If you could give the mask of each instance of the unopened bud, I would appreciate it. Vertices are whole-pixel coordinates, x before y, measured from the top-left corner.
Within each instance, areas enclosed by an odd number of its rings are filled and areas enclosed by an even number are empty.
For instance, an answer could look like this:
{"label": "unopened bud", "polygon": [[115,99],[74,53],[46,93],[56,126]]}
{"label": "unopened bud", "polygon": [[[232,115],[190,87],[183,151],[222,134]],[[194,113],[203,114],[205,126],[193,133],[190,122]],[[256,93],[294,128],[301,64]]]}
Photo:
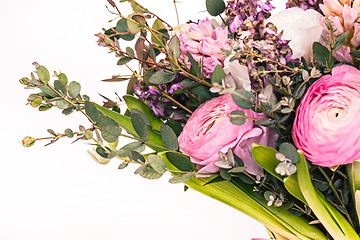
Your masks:
{"label": "unopened bud", "polygon": [[32,137],[28,136],[26,136],[22,141],[22,145],[25,147],[31,147],[36,141],[36,139]]}

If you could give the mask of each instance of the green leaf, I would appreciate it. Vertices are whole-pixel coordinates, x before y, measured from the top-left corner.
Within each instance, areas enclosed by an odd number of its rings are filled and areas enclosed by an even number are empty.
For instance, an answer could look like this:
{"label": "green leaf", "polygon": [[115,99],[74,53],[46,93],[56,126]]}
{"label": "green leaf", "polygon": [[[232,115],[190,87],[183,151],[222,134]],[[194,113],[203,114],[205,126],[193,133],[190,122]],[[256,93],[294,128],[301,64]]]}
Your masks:
{"label": "green leaf", "polygon": [[59,81],[65,85],[68,83],[68,79],[66,75],[64,73],[60,73],[58,76]]}
{"label": "green leaf", "polygon": [[44,93],[50,96],[51,97],[57,97],[58,95],[52,90],[47,86],[39,86],[39,89]]}
{"label": "green leaf", "polygon": [[194,59],[191,54],[187,51],[187,56],[191,64],[191,67],[194,71],[197,77],[200,77],[200,69],[198,64]]}
{"label": "green leaf", "polygon": [[252,143],[252,150],[251,148],[252,155],[255,161],[268,172],[272,174],[273,176],[282,181],[283,181],[284,177],[279,175],[275,171],[275,169],[280,162],[278,159],[276,159],[275,155],[278,151],[272,148],[265,146],[260,145],[256,143]]}
{"label": "green leaf", "polygon": [[135,37],[135,35],[129,33],[127,24],[127,20],[123,18],[117,22],[116,28],[115,28],[117,32],[122,33],[128,33],[130,34],[125,34],[117,35],[118,36],[124,40],[128,41],[132,41]]}
{"label": "green leaf", "polygon": [[145,167],[140,167],[138,171],[137,169],[137,174],[138,174],[144,178],[149,179],[156,179],[160,178],[163,174],[161,174],[156,171],[148,164],[144,164]]}
{"label": "green leaf", "polygon": [[178,59],[180,56],[181,51],[180,50],[180,41],[178,37],[176,36],[178,35],[174,35],[170,40],[168,44],[169,49],[171,50],[171,53],[174,58],[174,59]]}
{"label": "green leaf", "polygon": [[135,54],[134,50],[130,47],[127,47],[126,50],[127,55],[128,54],[130,58],[135,58]]}
{"label": "green leaf", "polygon": [[101,147],[97,147],[96,150],[96,151],[101,157],[106,158],[108,157],[108,154],[105,149]]}
{"label": "green leaf", "polygon": [[350,52],[350,54],[351,56],[356,58],[360,58],[360,51],[358,50],[356,51],[354,51]]}
{"label": "green leaf", "polygon": [[126,168],[129,164],[129,163],[125,161],[121,163],[118,167],[118,169],[122,169]]}
{"label": "green leaf", "polygon": [[101,134],[104,140],[109,143],[112,143],[117,141],[121,133],[121,128],[117,126],[106,126],[101,129]]}
{"label": "green leaf", "polygon": [[137,109],[144,113],[149,119],[151,123],[152,128],[157,130],[161,129],[160,128],[163,124],[162,120],[154,115],[153,111],[151,110],[149,106],[147,106],[144,102],[139,99],[134,97],[135,96],[128,95],[124,95],[123,98],[129,110],[133,109]]}
{"label": "green leaf", "polygon": [[117,65],[123,65],[131,61],[132,59],[133,58],[126,57],[122,57],[118,60]]}
{"label": "green leaf", "polygon": [[74,135],[73,131],[70,129],[66,129],[65,132],[66,136],[70,138],[72,138]]}
{"label": "green leaf", "polygon": [[135,113],[131,114],[131,123],[133,127],[138,135],[142,140],[147,141],[149,140],[149,130],[147,125],[144,120],[143,120],[139,114]]}
{"label": "green leaf", "polygon": [[36,108],[40,106],[42,102],[42,98],[40,97],[36,97],[38,98],[33,99],[30,104],[31,106]]}
{"label": "green leaf", "polygon": [[60,109],[67,109],[71,106],[67,101],[62,99],[63,100],[60,100],[56,101],[56,106]]}
{"label": "green leaf", "polygon": [[220,84],[222,84],[222,78],[223,80],[226,76],[226,75],[221,65],[217,65],[214,70],[212,74],[211,81],[212,84],[216,82]]}
{"label": "green leaf", "polygon": [[347,38],[349,34],[348,32],[344,32],[340,34],[341,35],[336,36],[335,41],[335,45],[334,43],[333,50],[335,51],[339,50],[345,43],[347,40]]}
{"label": "green leaf", "polygon": [[150,165],[154,170],[160,174],[164,174],[166,171],[166,165],[164,161],[161,157],[157,156],[157,155],[152,154],[148,156],[148,161]]}
{"label": "green leaf", "polygon": [[70,81],[68,93],[70,97],[75,99],[76,98],[77,98],[80,92],[81,88],[80,84],[78,82],[72,81],[71,83]]}
{"label": "green leaf", "polygon": [[330,51],[324,46],[322,44],[318,42],[314,42],[313,47],[313,51],[315,60],[320,64],[326,67],[328,67],[334,64],[333,62],[333,58],[331,58],[331,63],[330,60]]}
{"label": "green leaf", "polygon": [[160,133],[163,141],[165,145],[168,149],[173,151],[177,151],[179,147],[179,142],[178,144],[177,136],[173,130],[172,129],[172,128],[167,125],[164,124],[160,129]]}
{"label": "green leaf", "polygon": [[96,125],[98,127],[101,129],[106,126],[119,126],[118,122],[117,122],[113,119],[105,115],[99,115],[98,117],[98,121]]}
{"label": "green leaf", "polygon": [[188,181],[193,177],[195,176],[195,173],[193,172],[189,172],[191,173],[188,173],[177,175],[173,177],[170,180],[169,178],[169,182],[174,184],[179,183],[184,183]]}
{"label": "green leaf", "polygon": [[137,113],[135,114],[137,114],[143,119],[146,125],[151,125],[151,123],[149,119],[146,114],[141,111],[141,110],[134,108],[133,109],[129,109],[131,114]]}
{"label": "green leaf", "polygon": [[230,122],[237,125],[241,125],[245,123],[247,119],[246,116],[246,114],[242,111],[237,111],[239,110],[231,112]]}
{"label": "green leaf", "polygon": [[[152,27],[152,29],[159,31],[160,33],[152,33],[151,39],[152,43],[153,43],[159,46],[162,46],[166,44],[166,37],[169,37],[169,35],[166,28],[162,22],[158,19],[156,19],[153,24]],[[160,34],[161,32],[163,34]]]}
{"label": "green leaf", "polygon": [[142,142],[133,142],[128,144],[127,144],[123,146],[120,150],[131,150],[136,151],[140,153],[144,151],[145,149],[145,144]]}
{"label": "green leaf", "polygon": [[225,179],[226,180],[230,180],[231,178],[231,173],[228,173],[230,172],[226,169],[220,168],[219,172],[221,177]]}
{"label": "green leaf", "polygon": [[233,93],[232,96],[233,101],[241,108],[246,109],[251,109],[253,104],[253,94],[245,90],[236,90],[236,93]]}
{"label": "green leaf", "polygon": [[166,70],[162,69],[156,72],[150,77],[149,82],[153,84],[165,84],[171,82],[175,79],[176,75],[176,73]]}
{"label": "green leaf", "polygon": [[84,108],[85,108],[85,112],[95,124],[99,122],[99,113],[96,107],[95,106],[95,105],[88,101],[85,101]]}
{"label": "green leaf", "polygon": [[36,71],[39,78],[41,82],[45,83],[43,84],[48,84],[48,83],[50,79],[50,75],[48,70],[43,66],[38,66],[37,68],[36,66]]}
{"label": "green leaf", "polygon": [[59,80],[55,80],[54,83],[54,88],[64,96],[68,93],[67,92],[65,85]]}
{"label": "green leaf", "polygon": [[304,156],[301,151],[298,151],[299,157],[299,161],[296,165],[298,170],[297,169],[298,182],[300,186],[301,191],[304,197],[311,209],[320,221],[321,223],[333,238],[339,240],[354,239],[360,239],[360,238],[341,213],[340,213],[326,200],[324,196],[320,195],[315,189],[312,183],[308,167]]}
{"label": "green leaf", "polygon": [[[121,128],[122,128],[135,137],[139,137],[134,128],[132,125],[131,120],[130,118],[121,114],[117,112],[112,111],[101,106],[95,103],[94,104],[101,113],[111,118],[117,122]],[[160,152],[165,150],[165,146],[161,138],[161,135],[157,132],[151,129],[149,131],[149,139],[145,144],[152,149],[157,152]]]}
{"label": "green leaf", "polygon": [[[127,29],[130,34],[138,34],[136,33],[140,32],[141,26],[136,22],[134,22],[135,20],[134,21],[126,20],[127,22]],[[132,19],[132,16],[136,13],[133,13],[128,16],[129,19]]]}
{"label": "green leaf", "polygon": [[299,155],[298,155],[296,147],[292,144],[287,142],[283,143],[279,146],[279,152],[285,155],[286,158],[291,160],[293,164],[294,163],[297,163],[299,160]]}
{"label": "green leaf", "polygon": [[166,126],[167,124],[175,133],[177,137],[181,134],[183,128],[181,124],[178,122],[174,120],[169,120],[166,122]]}
{"label": "green leaf", "polygon": [[222,0],[206,0],[206,8],[208,12],[211,16],[217,16],[224,12],[225,10],[225,2]]}
{"label": "green leaf", "polygon": [[143,155],[142,155],[138,152],[130,150],[127,150],[127,157],[133,161],[140,163],[145,163],[145,159]]}
{"label": "green leaf", "polygon": [[166,152],[166,156],[170,163],[176,167],[178,169],[185,172],[192,172],[194,171],[194,167],[189,158],[186,156],[182,154],[174,152]]}

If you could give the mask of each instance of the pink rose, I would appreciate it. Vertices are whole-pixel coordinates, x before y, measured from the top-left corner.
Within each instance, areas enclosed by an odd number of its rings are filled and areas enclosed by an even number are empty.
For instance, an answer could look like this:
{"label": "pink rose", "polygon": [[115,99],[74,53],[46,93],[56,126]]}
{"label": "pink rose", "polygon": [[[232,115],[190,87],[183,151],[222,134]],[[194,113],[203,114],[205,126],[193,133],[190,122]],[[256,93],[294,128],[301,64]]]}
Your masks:
{"label": "pink rose", "polygon": [[254,120],[247,119],[243,125],[236,125],[231,123],[228,115],[233,111],[238,110],[244,111],[249,118],[264,118],[264,114],[256,113],[251,110],[242,109],[234,103],[230,94],[227,94],[208,101],[201,105],[191,116],[188,120],[182,132],[179,137],[179,141],[180,151],[189,156],[192,162],[196,164],[200,173],[215,173],[219,171],[219,167],[215,166],[213,162],[220,161],[218,154],[220,151],[225,153],[231,148],[236,155],[241,158],[249,173],[263,175],[262,169],[253,159],[251,153],[251,145],[255,142],[260,144],[274,147],[277,136],[272,129],[261,126],[254,125]]}
{"label": "pink rose", "polygon": [[351,163],[360,158],[360,71],[353,67],[347,65],[343,65],[332,68],[332,75],[325,75],[312,84],[304,96],[297,110],[293,128],[293,139],[296,145],[313,164],[328,167]]}

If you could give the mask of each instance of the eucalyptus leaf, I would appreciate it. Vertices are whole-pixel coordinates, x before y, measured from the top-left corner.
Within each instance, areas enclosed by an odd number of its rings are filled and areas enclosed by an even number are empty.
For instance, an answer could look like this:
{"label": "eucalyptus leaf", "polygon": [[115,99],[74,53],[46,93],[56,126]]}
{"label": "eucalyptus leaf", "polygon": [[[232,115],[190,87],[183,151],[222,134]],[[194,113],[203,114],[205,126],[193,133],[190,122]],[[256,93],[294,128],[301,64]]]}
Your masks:
{"label": "eucalyptus leaf", "polygon": [[189,158],[188,157],[176,152],[166,152],[166,156],[170,163],[176,167],[178,169],[185,172],[192,172],[194,171],[194,167]]}
{"label": "eucalyptus leaf", "polygon": [[142,140],[147,141],[149,140],[149,130],[148,126],[145,122],[141,117],[140,115],[136,113],[132,113],[131,116],[131,123],[134,129],[139,136]]}
{"label": "eucalyptus leaf", "polygon": [[144,178],[149,179],[157,179],[161,177],[163,175],[156,171],[148,164],[144,164],[144,165],[137,169],[135,173],[138,174]]}
{"label": "eucalyptus leaf", "polygon": [[133,114],[135,113],[139,115],[144,121],[146,125],[151,125],[151,123],[149,119],[145,113],[138,109],[134,108],[132,109],[130,109],[130,113]]}
{"label": "eucalyptus leaf", "polygon": [[178,37],[176,36],[178,35],[174,35],[170,40],[168,43],[168,46],[171,51],[172,55],[175,58],[173,59],[178,59],[180,56],[181,51],[180,50],[180,41]]}
{"label": "eucalyptus leaf", "polygon": [[118,169],[122,169],[126,168],[129,164],[129,163],[125,161],[121,163],[118,167]]}
{"label": "eucalyptus leaf", "polygon": [[122,65],[126,64],[132,60],[132,58],[127,57],[123,56],[125,57],[122,57],[118,60],[117,65]]}
{"label": "eucalyptus leaf", "polygon": [[286,158],[291,160],[293,164],[294,163],[297,163],[299,160],[299,155],[298,155],[296,147],[292,144],[287,142],[283,143],[279,146],[279,152],[285,155]]}
{"label": "eucalyptus leaf", "polygon": [[160,70],[156,72],[150,77],[149,82],[153,84],[165,84],[171,82],[175,79],[176,75],[177,74],[173,72],[168,70],[160,69],[162,70]]}
{"label": "eucalyptus leaf", "polygon": [[222,84],[222,78],[223,80],[226,76],[226,75],[221,65],[217,65],[214,70],[212,74],[211,81],[212,84],[216,82],[217,83]]}
{"label": "eucalyptus leaf", "polygon": [[167,124],[175,133],[177,137],[181,134],[183,128],[181,124],[177,121],[173,120],[169,120],[166,122],[166,126]]}
{"label": "eucalyptus leaf", "polygon": [[85,108],[85,112],[95,124],[99,122],[99,113],[96,107],[91,102],[87,101],[85,101],[84,108]]}
{"label": "eucalyptus leaf", "polygon": [[72,81],[71,83],[70,81],[68,93],[70,97],[75,99],[76,98],[77,98],[80,92],[81,88],[80,84],[78,82]]}
{"label": "eucalyptus leaf", "polygon": [[166,171],[166,165],[164,161],[161,157],[157,156],[157,155],[152,154],[148,156],[148,161],[150,165],[154,170],[160,174],[164,174]]}
{"label": "eucalyptus leaf", "polygon": [[55,80],[54,83],[54,89],[61,93],[64,97],[67,93],[67,91],[65,85],[59,80]]}
{"label": "eucalyptus leaf", "polygon": [[173,177],[169,180],[169,182],[174,184],[179,183],[184,183],[188,181],[193,177],[195,176],[195,173],[193,172],[189,172],[191,173],[180,174],[182,175],[177,175]]}
{"label": "eucalyptus leaf", "polygon": [[72,138],[74,135],[73,131],[70,129],[66,129],[65,132],[66,136],[70,138]]}
{"label": "eucalyptus leaf", "polygon": [[251,109],[251,108],[253,104],[253,99],[254,95],[249,92],[245,90],[237,90],[235,91],[237,92],[232,94],[232,98],[236,104],[240,107],[244,109]]}
{"label": "eucalyptus leaf", "polygon": [[116,142],[118,139],[121,133],[121,128],[117,126],[106,126],[101,129],[101,133],[102,137],[106,142],[111,143]]}
{"label": "eucalyptus leaf", "polygon": [[58,76],[58,80],[65,85],[68,83],[68,79],[66,75],[64,73],[60,73]]}
{"label": "eucalyptus leaf", "polygon": [[60,109],[66,109],[70,107],[71,106],[67,101],[62,99],[63,100],[60,100],[56,101],[56,106]]}
{"label": "eucalyptus leaf", "polygon": [[[122,33],[121,35],[116,35],[118,36],[124,40],[128,41],[132,41],[135,37],[135,35],[134,34],[130,34],[128,30],[127,21],[126,19],[122,18],[117,23],[116,28],[115,28],[117,32]],[[124,33],[128,33],[129,34],[124,34]]]}
{"label": "eucalyptus leaf", "polygon": [[236,125],[241,125],[245,123],[247,119],[246,116],[246,114],[242,111],[237,111],[239,110],[231,112],[230,121],[232,123]]}
{"label": "eucalyptus leaf", "polygon": [[195,73],[197,77],[200,77],[200,69],[198,64],[194,59],[191,54],[187,51],[187,56],[191,64],[191,68]]}
{"label": "eucalyptus leaf", "polygon": [[339,50],[345,43],[347,40],[349,34],[348,32],[344,32],[342,33],[337,36],[336,35],[335,41],[335,45],[334,43],[333,50],[335,51]]}
{"label": "eucalyptus leaf", "polygon": [[179,147],[177,136],[173,130],[172,129],[172,128],[167,125],[164,124],[160,129],[160,133],[163,141],[165,145],[168,149],[173,151],[177,151]]}
{"label": "eucalyptus leaf", "polygon": [[320,43],[318,42],[314,42],[313,45],[313,51],[315,60],[320,64],[326,67],[332,66],[334,64],[333,59],[330,55],[330,51],[324,46]]}
{"label": "eucalyptus leaf", "polygon": [[224,12],[225,10],[225,2],[222,0],[206,0],[206,8],[208,12],[211,16],[217,16]]}
{"label": "eucalyptus leaf", "polygon": [[[50,79],[50,75],[48,70],[43,66],[40,66],[36,67],[36,71],[41,82],[45,83],[43,84],[48,84],[48,83]],[[38,65],[33,64],[36,66],[37,66]]]}

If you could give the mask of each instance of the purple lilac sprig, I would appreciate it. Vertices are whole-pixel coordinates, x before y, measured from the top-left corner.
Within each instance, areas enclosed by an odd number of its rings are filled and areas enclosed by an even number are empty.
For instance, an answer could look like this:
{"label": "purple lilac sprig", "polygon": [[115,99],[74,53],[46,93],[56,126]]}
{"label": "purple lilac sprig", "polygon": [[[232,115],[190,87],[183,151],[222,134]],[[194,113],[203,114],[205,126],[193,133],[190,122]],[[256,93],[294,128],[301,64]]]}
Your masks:
{"label": "purple lilac sprig", "polygon": [[321,4],[323,4],[323,0],[288,0],[288,2],[286,4],[286,8],[298,7],[304,10],[311,9],[313,9],[321,13],[323,13],[322,12],[319,6]]}
{"label": "purple lilac sprig", "polygon": [[179,74],[171,83],[167,84],[161,84],[154,86],[149,86],[141,79],[134,83],[133,88],[137,97],[150,107],[153,111],[156,116],[165,119],[169,119],[179,121],[181,122],[187,120],[187,112],[180,107],[172,100],[166,97],[165,95],[172,96],[175,101],[185,106],[188,99],[186,99],[184,94],[173,96],[174,92],[183,87],[180,82],[185,78]]}
{"label": "purple lilac sprig", "polygon": [[[292,51],[288,44],[290,41],[281,39],[281,34],[278,34],[275,26],[271,23],[265,22],[271,15],[270,11],[274,9],[269,0],[264,2],[259,0],[252,1],[250,0],[235,0],[233,1],[229,1],[226,13],[228,17],[227,21],[231,32],[234,33],[234,37],[237,41],[239,47],[238,51],[241,62],[247,65],[253,89],[263,88],[268,82],[267,78],[273,74],[270,73],[277,73],[281,75],[285,74],[284,68],[290,63],[296,66],[300,64],[299,59],[292,59]],[[262,74],[265,70],[267,74]]]}
{"label": "purple lilac sprig", "polygon": [[266,0],[264,3],[260,0],[229,0],[226,9],[227,21],[229,25],[229,29],[231,33],[235,34],[238,30],[243,31],[249,30],[247,21],[253,24],[251,25],[256,25],[271,16],[271,12],[274,8],[270,2],[272,0]]}

